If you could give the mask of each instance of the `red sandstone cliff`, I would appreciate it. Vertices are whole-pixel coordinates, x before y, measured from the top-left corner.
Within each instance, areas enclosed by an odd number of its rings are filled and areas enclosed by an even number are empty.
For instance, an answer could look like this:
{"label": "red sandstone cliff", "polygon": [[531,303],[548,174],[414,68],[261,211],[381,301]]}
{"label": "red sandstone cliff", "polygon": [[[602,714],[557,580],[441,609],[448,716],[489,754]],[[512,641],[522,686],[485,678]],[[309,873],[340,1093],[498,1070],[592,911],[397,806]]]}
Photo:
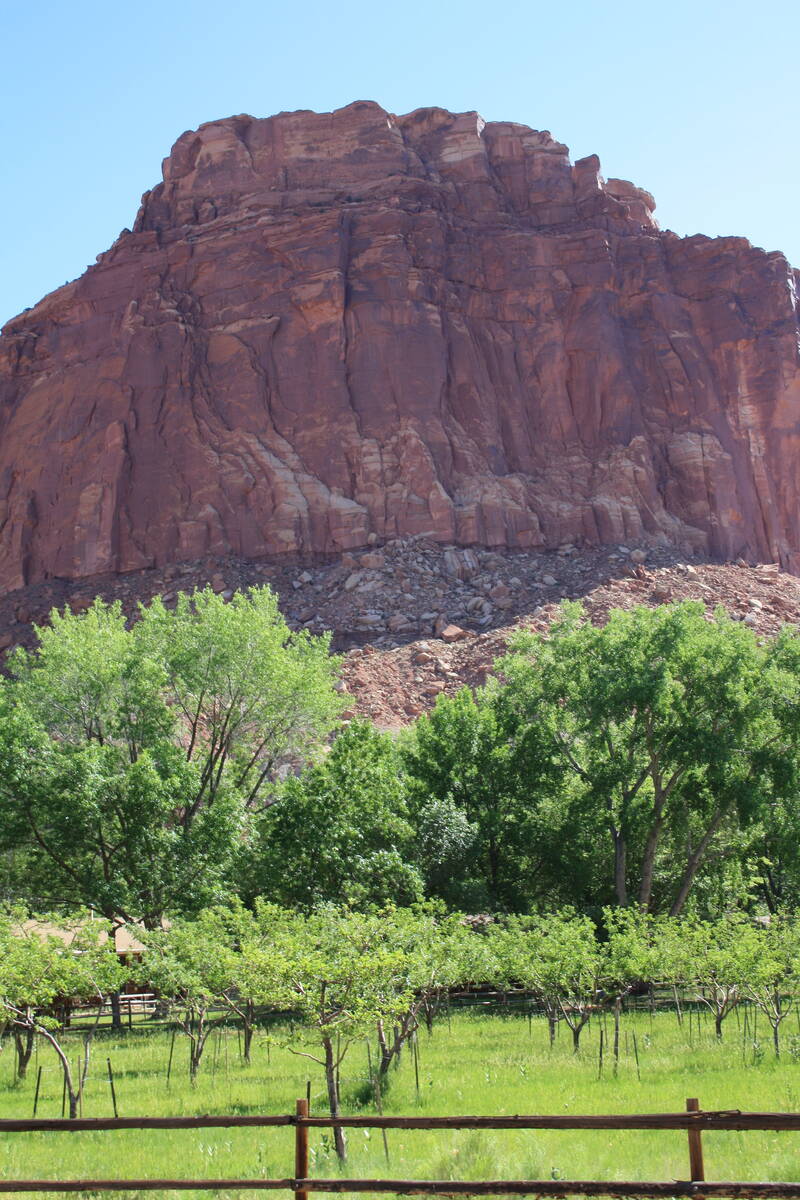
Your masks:
{"label": "red sandstone cliff", "polygon": [[402,534],[426,532],[439,541],[518,547],[618,541],[668,541],[720,556],[746,555],[800,567],[800,369],[795,275],[782,255],[754,249],[743,239],[681,238],[658,231],[649,194],[622,180],[603,181],[595,156],[571,165],[566,147],[527,127],[429,108],[397,118],[373,103],[357,103],[331,114],[293,113],[262,120],[240,115],[181,136],[163,166],[164,181],[145,195],[135,224],[84,275],[7,324],[0,345],[0,586],[126,570],[218,554],[329,553]]}

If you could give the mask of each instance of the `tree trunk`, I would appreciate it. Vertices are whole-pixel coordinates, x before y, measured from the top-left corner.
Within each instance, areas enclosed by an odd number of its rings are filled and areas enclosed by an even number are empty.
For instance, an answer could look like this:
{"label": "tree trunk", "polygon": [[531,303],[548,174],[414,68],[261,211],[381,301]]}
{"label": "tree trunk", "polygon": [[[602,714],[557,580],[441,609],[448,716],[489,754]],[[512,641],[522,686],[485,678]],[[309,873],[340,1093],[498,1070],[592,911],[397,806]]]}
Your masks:
{"label": "tree trunk", "polygon": [[64,1080],[65,1092],[68,1098],[69,1110],[69,1119],[75,1119],[78,1115],[78,1108],[80,1097],[80,1085],[77,1091],[74,1086],[72,1072],[68,1057],[55,1035],[48,1029],[38,1025],[37,1030],[53,1048],[58,1057],[61,1064]]}
{"label": "tree trunk", "polygon": [[722,1028],[722,1024],[724,1017],[724,1012],[718,1009],[715,1013],[715,1031],[717,1039],[721,1041],[723,1036]]}
{"label": "tree trunk", "polygon": [[677,984],[673,984],[673,994],[676,1007],[676,1012],[678,1025],[681,1026],[683,1022],[683,1015],[677,988]]}
{"label": "tree trunk", "polygon": [[499,859],[497,845],[495,836],[490,834],[488,859],[489,863],[489,874],[490,892],[493,902],[493,908],[496,909],[498,905],[498,901]]}
{"label": "tree trunk", "polygon": [[110,994],[110,998],[112,1022],[112,1029],[118,1032],[122,1030],[123,1026],[121,1014],[121,999],[119,991],[115,991]]}
{"label": "tree trunk", "polygon": [[205,1044],[205,1037],[197,1036],[191,1041],[190,1064],[190,1078],[193,1084],[195,1083],[203,1053]]}
{"label": "tree trunk", "polygon": [[386,1038],[384,1026],[382,1021],[377,1022],[377,1032],[380,1051],[380,1058],[378,1072],[380,1078],[385,1079],[393,1062],[396,1068],[399,1064],[403,1047],[410,1039],[418,1028],[418,1011],[413,1006],[402,1015],[400,1026],[393,1026],[393,1043],[389,1044]]}
{"label": "tree trunk", "polygon": [[24,1032],[18,1029],[14,1029],[14,1037],[17,1059],[16,1070],[17,1078],[22,1081],[25,1077],[35,1044],[35,1030],[27,1027]]}
{"label": "tree trunk", "polygon": [[572,1027],[573,1051],[574,1055],[579,1053],[579,1047],[580,1037],[582,1029],[582,1025],[577,1025]]}
{"label": "tree trunk", "polygon": [[642,864],[639,902],[643,911],[649,911],[651,900],[656,855],[662,827],[662,817],[658,815],[649,832],[645,848]]}
{"label": "tree trunk", "polygon": [[379,1073],[381,1077],[385,1078],[392,1060],[393,1055],[386,1038],[383,1021],[379,1020],[377,1023],[377,1036],[380,1050]]}
{"label": "tree trunk", "polygon": [[622,907],[627,906],[628,898],[626,877],[627,855],[627,849],[625,839],[618,829],[612,827],[612,838],[614,850],[614,870],[615,888],[618,904]]}
{"label": "tree trunk", "polygon": [[620,1022],[622,998],[620,994],[615,997],[614,1010],[614,1072],[617,1073],[619,1060],[619,1050]]}
{"label": "tree trunk", "polygon": [[695,850],[690,856],[677,894],[670,911],[669,915],[674,917],[680,915],[688,897],[697,874],[703,862],[705,854],[712,839],[721,824],[723,814],[719,809],[715,814],[706,831]]}
{"label": "tree trunk", "polygon": [[204,1012],[197,1016],[196,1026],[193,1030],[190,1022],[190,1079],[194,1086],[204,1050],[211,1028],[206,1025],[205,1014]]}
{"label": "tree trunk", "polygon": [[[325,1069],[327,1090],[331,1117],[335,1119],[340,1116],[339,1103],[338,1083],[333,1043],[331,1038],[325,1036],[323,1043],[325,1054]],[[333,1131],[336,1151],[338,1157],[341,1162],[346,1162],[346,1144],[343,1129],[339,1126],[335,1126]]]}
{"label": "tree trunk", "polygon": [[238,1006],[233,1005],[233,1012],[240,1017],[242,1024],[242,1053],[244,1062],[249,1066],[251,1061],[251,1048],[255,1024],[255,1004],[251,997]]}

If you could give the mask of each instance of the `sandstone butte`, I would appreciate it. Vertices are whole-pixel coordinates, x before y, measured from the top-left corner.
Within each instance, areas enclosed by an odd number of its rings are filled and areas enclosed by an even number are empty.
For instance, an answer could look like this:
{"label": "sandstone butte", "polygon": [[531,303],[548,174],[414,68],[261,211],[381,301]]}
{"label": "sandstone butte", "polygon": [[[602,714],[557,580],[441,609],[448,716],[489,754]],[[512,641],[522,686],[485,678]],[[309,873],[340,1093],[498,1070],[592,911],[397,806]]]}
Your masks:
{"label": "sandstone butte", "polygon": [[328,555],[422,532],[441,543],[522,549],[612,543],[666,544],[706,556],[771,560],[800,571],[800,374],[796,274],[780,253],[766,253],[740,238],[679,237],[655,224],[653,197],[627,181],[603,178],[595,156],[571,164],[567,148],[545,132],[432,108],[396,117],[374,103],[359,102],[327,115],[304,111],[260,119],[238,115],[181,135],[163,165],[163,181],[144,195],[135,223],[81,276],[6,324],[0,343],[0,588],[156,567],[212,556]]}

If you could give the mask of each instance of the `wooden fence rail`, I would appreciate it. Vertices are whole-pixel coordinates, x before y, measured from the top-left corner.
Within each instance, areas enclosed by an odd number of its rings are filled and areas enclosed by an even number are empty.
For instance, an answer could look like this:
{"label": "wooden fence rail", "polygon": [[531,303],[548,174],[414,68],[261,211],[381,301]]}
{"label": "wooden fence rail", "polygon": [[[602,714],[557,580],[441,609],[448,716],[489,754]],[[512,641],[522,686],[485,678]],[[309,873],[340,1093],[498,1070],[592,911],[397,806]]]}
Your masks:
{"label": "wooden fence rail", "polygon": [[83,1118],[13,1118],[0,1120],[0,1133],[25,1132],[63,1132],[165,1129],[290,1126],[310,1128],[343,1128],[449,1130],[468,1129],[637,1130],[762,1131],[800,1131],[800,1113],[751,1112],[731,1110],[661,1113],[596,1115],[542,1115],[412,1117],[396,1116],[350,1116],[337,1118],[293,1115],[217,1115],[158,1117]]}
{"label": "wooden fence rail", "polygon": [[246,1190],[282,1190],[300,1192],[371,1192],[410,1195],[469,1196],[486,1195],[506,1195],[634,1197],[692,1197],[773,1198],[783,1200],[800,1195],[800,1185],[753,1182],[637,1182],[540,1180],[536,1181],[413,1181],[391,1180],[303,1179],[288,1178],[281,1180],[226,1179],[182,1180],[162,1179],[124,1180],[12,1181],[0,1180],[0,1192],[49,1192],[197,1190],[221,1191]]}
{"label": "wooden fence rail", "polygon": [[[684,1113],[422,1117],[382,1116],[337,1118],[309,1116],[307,1099],[298,1100],[295,1113],[263,1116],[215,1115],[185,1117],[0,1119],[0,1134],[26,1132],[65,1132],[161,1129],[186,1129],[293,1126],[295,1130],[294,1176],[281,1179],[204,1179],[18,1180],[0,1179],[0,1193],[107,1191],[205,1190],[292,1190],[298,1200],[307,1200],[311,1192],[393,1193],[407,1195],[505,1195],[645,1197],[710,1197],[800,1198],[800,1182],[784,1183],[705,1180],[702,1139],[703,1131],[743,1130],[800,1131],[800,1113],[743,1112],[739,1110],[701,1111],[698,1100],[691,1098]],[[544,1180],[500,1180],[478,1181],[308,1178],[310,1128],[423,1129],[686,1130],[689,1153],[689,1180],[664,1181]]]}

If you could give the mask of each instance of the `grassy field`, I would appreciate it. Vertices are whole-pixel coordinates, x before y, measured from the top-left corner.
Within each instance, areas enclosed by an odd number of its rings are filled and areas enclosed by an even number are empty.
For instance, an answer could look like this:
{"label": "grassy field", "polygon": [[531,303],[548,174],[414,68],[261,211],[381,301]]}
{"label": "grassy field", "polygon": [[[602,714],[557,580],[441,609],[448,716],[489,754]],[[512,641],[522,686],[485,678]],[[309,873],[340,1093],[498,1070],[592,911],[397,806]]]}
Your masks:
{"label": "grassy field", "polygon": [[[584,1031],[581,1053],[574,1057],[567,1028],[550,1050],[545,1021],[511,1013],[454,1012],[450,1021],[440,1019],[431,1038],[423,1030],[419,1042],[419,1094],[411,1055],[406,1053],[382,1100],[385,1113],[414,1114],[588,1113],[683,1110],[687,1096],[698,1096],[703,1108],[800,1110],[800,1020],[786,1021],[783,1058],[776,1062],[765,1026],[745,1040],[735,1015],[728,1019],[724,1043],[717,1044],[710,1023],[681,1028],[670,1013],[626,1015],[623,1024],[620,1067],[616,1078],[608,1058],[598,1079],[599,1022]],[[365,1177],[686,1179],[688,1139],[680,1132],[389,1131],[387,1164],[380,1132],[351,1131],[347,1174]],[[120,1115],[291,1112],[311,1076],[312,1112],[325,1113],[321,1070],[276,1044],[257,1039],[250,1067],[240,1063],[235,1028],[209,1046],[196,1087],[189,1087],[186,1069],[187,1046],[177,1037],[170,1083],[165,1082],[171,1037],[139,1027],[120,1037],[103,1034],[95,1039],[83,1115],[113,1115],[105,1059],[112,1059]],[[84,1177],[287,1177],[293,1170],[293,1132],[289,1129],[2,1135],[0,1178]],[[798,1180],[799,1134],[717,1133],[704,1135],[707,1178],[723,1179]],[[0,1116],[31,1116],[38,1064],[43,1067],[38,1116],[61,1115],[61,1079],[53,1053],[43,1046],[22,1085],[13,1084],[13,1052],[9,1041],[0,1055]],[[365,1099],[366,1046],[353,1045],[341,1071],[346,1112],[375,1111]],[[340,1172],[327,1132],[311,1131],[311,1174],[330,1177]],[[144,1193],[140,1195],[203,1196],[204,1192]],[[638,1075],[632,1039],[635,1032],[639,1059]]]}

